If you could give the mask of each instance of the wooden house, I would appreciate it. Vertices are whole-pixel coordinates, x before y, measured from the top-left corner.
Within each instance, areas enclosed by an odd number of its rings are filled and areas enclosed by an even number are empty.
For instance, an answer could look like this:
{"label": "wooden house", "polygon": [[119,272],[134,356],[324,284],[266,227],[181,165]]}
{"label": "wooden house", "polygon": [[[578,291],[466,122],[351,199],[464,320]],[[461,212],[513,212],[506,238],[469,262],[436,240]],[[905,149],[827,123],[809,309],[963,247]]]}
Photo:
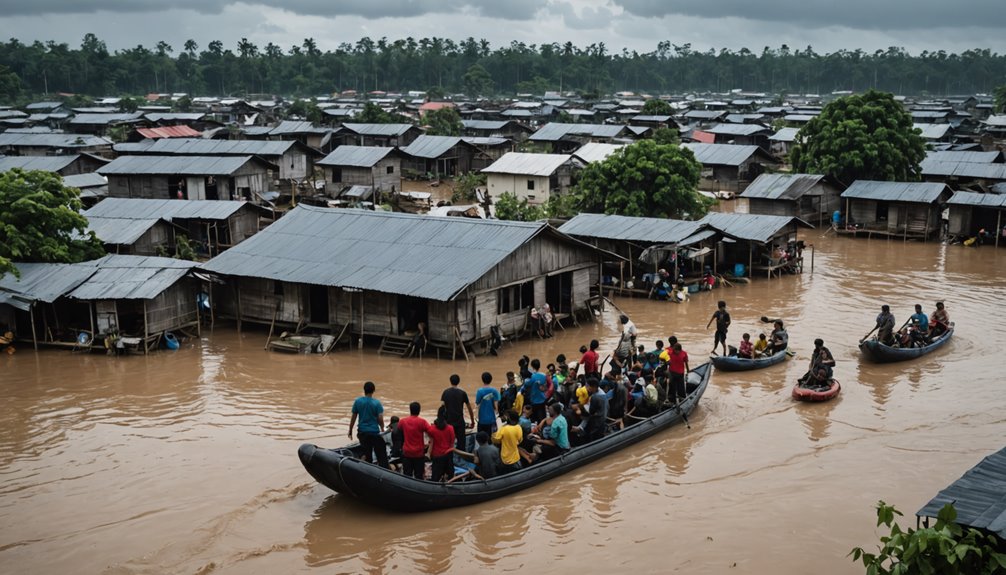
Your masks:
{"label": "wooden house", "polygon": [[779,158],[784,158],[788,156],[791,148],[795,145],[797,136],[799,132],[799,128],[785,127],[780,129],[768,137],[770,153]]}
{"label": "wooden house", "polygon": [[102,156],[110,156],[112,152],[112,141],[102,137],[87,134],[20,132],[8,132],[0,133],[0,154],[27,156],[44,156],[86,153]]}
{"label": "wooden house", "polygon": [[74,264],[18,263],[21,279],[9,274],[0,279],[0,314],[15,318],[12,323],[17,339],[35,344],[77,349],[104,348],[104,338],[121,337],[131,347],[146,352],[157,347],[165,333],[188,329],[199,330],[199,313],[196,302],[198,283],[190,274],[196,263],[171,258],[111,255],[93,261]]}
{"label": "wooden house", "polygon": [[846,225],[838,232],[854,235],[900,237],[906,239],[927,239],[940,235],[942,206],[953,195],[950,187],[944,183],[926,182],[890,182],[858,180],[842,193],[841,197],[844,202]]}
{"label": "wooden house", "polygon": [[773,134],[772,130],[761,125],[749,123],[721,123],[705,129],[706,133],[714,134],[714,144],[750,145],[757,146],[768,152],[770,142],[769,137]]}
{"label": "wooden house", "polygon": [[327,127],[318,127],[307,121],[299,121],[287,120],[280,123],[268,132],[268,139],[283,141],[296,140],[309,147],[324,152],[330,151],[337,145],[333,140],[334,130]]}
{"label": "wooden house", "polygon": [[284,181],[296,180],[301,181],[309,179],[313,176],[314,162],[323,155],[319,151],[296,140],[222,140],[195,138],[171,138],[116,145],[114,150],[124,155],[175,155],[198,156],[255,156],[279,167],[277,172],[272,174],[272,178]]}
{"label": "wooden house", "polygon": [[766,171],[766,168],[778,165],[777,161],[759,146],[699,143],[684,143],[682,147],[691,150],[703,167],[699,189],[712,192],[729,191],[736,193],[742,192],[750,182]]}
{"label": "wooden house", "polygon": [[17,168],[27,171],[36,170],[51,172],[64,176],[92,173],[108,164],[108,160],[88,154],[73,154],[75,155],[53,156],[0,156],[0,173]]}
{"label": "wooden house", "polygon": [[[1003,230],[1006,225],[1006,194],[968,192],[964,191],[956,191],[947,203],[949,219],[947,226],[947,232],[949,236],[960,238],[969,238],[978,236],[978,232],[983,229],[994,237],[991,243],[997,246],[1006,242]],[[990,242],[986,236],[982,242]]]}
{"label": "wooden house", "polygon": [[787,216],[792,216],[817,225],[826,224],[831,218],[834,211],[840,209],[840,195],[844,188],[839,184],[831,179],[821,175],[783,173],[761,174],[748,186],[740,196],[742,205],[746,203],[748,213]]}
{"label": "wooden house", "polygon": [[421,135],[408,146],[399,148],[403,155],[403,170],[412,176],[429,175],[437,179],[451,177],[474,170],[477,156],[480,160],[478,167],[480,169],[489,165],[479,149],[460,137]]}
{"label": "wooden house", "polygon": [[368,186],[380,194],[392,194],[401,189],[402,169],[402,155],[396,148],[385,147],[342,145],[316,164],[324,169],[326,193],[334,197],[349,186]]}
{"label": "wooden house", "polygon": [[[814,225],[794,216],[709,212],[698,223],[706,224],[730,240],[723,242],[716,250],[713,267],[714,271],[733,271],[734,275],[746,275],[738,272],[744,269],[752,278],[764,273],[768,279],[786,272],[797,273],[803,272],[803,260],[799,232],[801,228],[813,229]],[[783,249],[791,249],[794,255],[788,261],[781,261],[775,257],[773,252],[776,247]]]}
{"label": "wooden house", "polygon": [[158,255],[163,253],[174,254],[177,236],[184,235],[191,243],[199,256],[212,257],[259,232],[260,219],[269,214],[262,207],[244,201],[202,200],[172,200],[133,198],[107,198],[83,213],[89,220],[89,227],[104,244],[110,253],[134,255]]}
{"label": "wooden house", "polygon": [[487,187],[490,197],[495,201],[505,193],[511,193],[521,200],[526,199],[529,204],[540,205],[546,203],[551,195],[568,193],[572,185],[573,172],[583,167],[582,163],[571,155],[561,154],[539,154],[512,152],[505,155],[481,172],[487,174]]}
{"label": "wooden house", "polygon": [[523,142],[534,130],[522,123],[511,120],[463,120],[463,135],[471,137],[501,137],[516,142]]}
{"label": "wooden house", "polygon": [[269,171],[279,172],[279,167],[254,156],[198,156],[133,155],[121,156],[97,171],[109,179],[109,197],[132,198],[222,200],[254,200],[270,188]]}
{"label": "wooden house", "polygon": [[625,143],[635,139],[635,135],[626,125],[612,124],[575,124],[551,122],[543,126],[527,139],[532,142],[550,145],[552,153],[559,154],[569,153],[590,142],[615,143]]}
{"label": "wooden house", "polygon": [[930,151],[920,165],[924,181],[946,183],[958,188],[971,187],[983,192],[998,183],[1006,182],[1006,165],[1002,151]]}
{"label": "wooden house", "polygon": [[410,144],[424,132],[412,124],[376,124],[344,123],[336,134],[336,138],[341,145],[393,147],[403,147]]}
{"label": "wooden house", "polygon": [[562,234],[544,222],[528,223],[299,206],[257,235],[204,264],[201,269],[224,277],[229,286],[216,298],[219,314],[240,320],[289,329],[297,327],[337,334],[337,341],[345,333],[380,341],[383,349],[388,343],[410,338],[420,321],[426,324],[431,345],[467,355],[466,347],[489,339],[491,326],[498,325],[506,336],[525,330],[529,309],[548,302],[559,315],[585,310],[598,276],[599,252],[594,248]]}
{"label": "wooden house", "polygon": [[134,113],[79,113],[69,120],[68,124],[75,131],[87,134],[93,134],[104,137],[113,128],[119,126],[127,126],[132,127],[149,123],[143,117],[143,112]]}

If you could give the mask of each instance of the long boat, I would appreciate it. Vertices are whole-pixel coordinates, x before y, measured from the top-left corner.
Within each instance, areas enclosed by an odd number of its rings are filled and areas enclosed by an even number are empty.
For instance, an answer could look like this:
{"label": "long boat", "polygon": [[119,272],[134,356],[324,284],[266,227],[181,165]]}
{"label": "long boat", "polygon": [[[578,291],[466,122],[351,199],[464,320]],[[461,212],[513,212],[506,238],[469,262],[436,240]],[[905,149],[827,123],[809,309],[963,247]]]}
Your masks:
{"label": "long boat", "polygon": [[955,323],[951,322],[946,332],[925,346],[904,348],[887,346],[875,338],[862,342],[859,347],[865,358],[878,363],[887,363],[914,359],[927,354],[943,346],[953,337]]}
{"label": "long boat", "polygon": [[676,406],[669,406],[651,417],[640,420],[584,445],[574,447],[563,455],[527,466],[517,471],[484,480],[474,480],[445,483],[416,479],[359,459],[360,447],[357,442],[342,448],[327,449],[311,444],[302,444],[297,453],[306,470],[320,483],[337,492],[376,506],[395,511],[414,512],[436,510],[480,503],[508,495],[536,485],[617,452],[684,421],[695,408],[707,388],[712,370],[709,362],[692,369],[687,382],[687,396]]}
{"label": "long boat", "polygon": [[718,370],[725,371],[745,371],[759,369],[771,366],[785,361],[789,350],[782,350],[768,356],[764,356],[754,359],[742,358],[735,355],[717,356],[711,357],[711,362]]}

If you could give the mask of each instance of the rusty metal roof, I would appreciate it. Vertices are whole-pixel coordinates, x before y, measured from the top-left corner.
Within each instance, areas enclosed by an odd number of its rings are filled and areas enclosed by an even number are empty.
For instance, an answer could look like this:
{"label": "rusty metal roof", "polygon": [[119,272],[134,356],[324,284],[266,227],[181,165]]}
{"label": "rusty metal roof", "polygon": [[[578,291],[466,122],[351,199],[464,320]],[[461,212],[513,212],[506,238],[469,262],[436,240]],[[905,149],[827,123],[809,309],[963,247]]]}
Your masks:
{"label": "rusty metal roof", "polygon": [[202,136],[200,132],[188,126],[171,126],[147,128],[137,128],[136,132],[148,139],[177,138],[188,138]]}

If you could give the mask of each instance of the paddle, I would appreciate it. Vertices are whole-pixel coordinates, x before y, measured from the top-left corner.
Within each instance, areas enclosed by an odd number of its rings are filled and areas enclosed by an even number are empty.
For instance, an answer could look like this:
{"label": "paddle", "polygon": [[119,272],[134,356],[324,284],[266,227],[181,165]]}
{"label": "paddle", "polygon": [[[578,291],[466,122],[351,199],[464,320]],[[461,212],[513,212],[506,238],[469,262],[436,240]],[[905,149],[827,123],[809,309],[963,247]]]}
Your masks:
{"label": "paddle", "polygon": [[860,345],[861,344],[875,331],[879,328],[878,324],[859,340]]}
{"label": "paddle", "polygon": [[766,316],[761,316],[760,321],[763,323],[774,323],[777,321],[782,321],[779,319],[771,319]]}

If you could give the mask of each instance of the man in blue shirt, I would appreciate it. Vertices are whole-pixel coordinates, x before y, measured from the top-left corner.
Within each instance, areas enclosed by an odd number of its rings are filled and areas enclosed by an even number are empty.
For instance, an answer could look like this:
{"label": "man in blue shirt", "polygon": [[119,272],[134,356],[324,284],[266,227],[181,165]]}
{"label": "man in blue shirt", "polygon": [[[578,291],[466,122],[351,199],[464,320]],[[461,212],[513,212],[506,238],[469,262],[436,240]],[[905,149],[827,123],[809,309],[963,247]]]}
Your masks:
{"label": "man in blue shirt", "polygon": [[545,437],[540,437],[533,439],[540,449],[540,460],[546,460],[561,455],[570,449],[569,436],[569,429],[568,422],[562,414],[562,406],[558,403],[553,403],[548,408],[552,423],[545,428],[547,432]]}
{"label": "man in blue shirt", "polygon": [[376,387],[373,382],[369,381],[364,384],[364,396],[358,398],[354,401],[348,436],[352,439],[354,426],[359,418],[359,424],[357,437],[364,452],[364,457],[372,461],[372,451],[376,456],[377,463],[382,467],[389,468],[388,460],[387,445],[381,434],[384,430],[383,407],[381,403],[373,397]]}
{"label": "man in blue shirt", "polygon": [[532,421],[536,423],[545,418],[546,394],[548,388],[548,384],[546,376],[540,372],[540,360],[536,358],[530,361],[531,375],[524,381],[524,389],[529,390],[529,397],[532,409]]}
{"label": "man in blue shirt", "polygon": [[910,321],[914,328],[911,334],[913,342],[919,346],[925,345],[929,332],[929,320],[927,315],[923,312],[921,304],[915,304],[915,311],[916,313],[910,316]]}
{"label": "man in blue shirt", "polygon": [[501,393],[491,385],[492,381],[492,374],[485,371],[482,375],[483,387],[476,392],[476,404],[478,412],[478,421],[477,432],[485,432],[489,437],[496,431],[496,421],[497,407],[501,399]]}

